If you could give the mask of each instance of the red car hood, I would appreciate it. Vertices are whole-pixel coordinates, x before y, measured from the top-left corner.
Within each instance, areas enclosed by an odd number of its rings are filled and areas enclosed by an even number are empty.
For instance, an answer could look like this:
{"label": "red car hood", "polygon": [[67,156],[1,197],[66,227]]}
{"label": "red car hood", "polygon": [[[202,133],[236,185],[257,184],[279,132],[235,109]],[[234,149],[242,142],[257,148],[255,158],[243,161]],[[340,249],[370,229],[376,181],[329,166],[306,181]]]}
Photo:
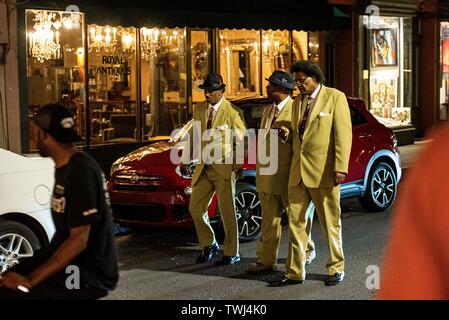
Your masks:
{"label": "red car hood", "polygon": [[159,141],[138,149],[126,155],[122,160],[121,164],[127,166],[141,166],[164,165],[171,165],[170,155],[172,149],[176,147],[180,151],[183,147],[175,146],[175,144],[168,141]]}

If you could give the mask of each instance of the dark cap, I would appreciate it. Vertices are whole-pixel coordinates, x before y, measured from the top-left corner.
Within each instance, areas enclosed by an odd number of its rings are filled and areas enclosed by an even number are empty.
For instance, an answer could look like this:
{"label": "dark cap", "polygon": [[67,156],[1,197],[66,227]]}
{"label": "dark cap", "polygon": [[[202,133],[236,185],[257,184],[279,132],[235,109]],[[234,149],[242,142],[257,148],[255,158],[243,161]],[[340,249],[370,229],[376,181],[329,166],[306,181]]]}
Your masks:
{"label": "dark cap", "polygon": [[264,79],[276,85],[284,88],[290,90],[294,90],[294,80],[291,74],[287,72],[279,70],[277,70],[273,72],[269,78]]}
{"label": "dark cap", "polygon": [[48,104],[41,107],[36,111],[33,117],[33,122],[38,126],[47,132],[56,140],[61,143],[69,143],[83,141],[83,139],[79,136],[75,130],[75,122],[72,113],[67,108],[62,105],[57,103]]}
{"label": "dark cap", "polygon": [[200,90],[201,89],[208,90],[215,90],[224,89],[226,85],[223,82],[222,76],[218,74],[208,74],[206,78],[203,83],[204,84],[199,85]]}

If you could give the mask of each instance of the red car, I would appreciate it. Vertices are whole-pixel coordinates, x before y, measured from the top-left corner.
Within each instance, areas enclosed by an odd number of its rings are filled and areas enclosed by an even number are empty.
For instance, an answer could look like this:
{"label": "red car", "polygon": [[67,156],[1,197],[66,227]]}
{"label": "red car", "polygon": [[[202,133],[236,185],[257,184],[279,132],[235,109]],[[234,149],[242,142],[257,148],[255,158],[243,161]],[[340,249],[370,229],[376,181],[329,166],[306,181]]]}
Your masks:
{"label": "red car", "polygon": [[[171,149],[178,148],[174,142],[167,140],[150,144],[118,159],[111,167],[111,174],[108,185],[112,203],[115,221],[125,226],[153,226],[160,227],[193,228],[193,222],[188,210],[191,191],[190,183],[194,168],[194,164],[189,165],[190,173],[186,176],[181,174],[178,166],[169,161]],[[392,205],[396,197],[397,185],[401,177],[400,157],[395,136],[391,130],[380,124],[368,110],[362,99],[348,98],[353,126],[353,140],[349,168],[349,174],[341,189],[341,198],[358,197],[362,206],[371,211],[383,211]],[[244,241],[253,240],[259,236],[261,225],[261,210],[255,186],[256,165],[245,163],[243,167],[243,177],[236,183],[236,203],[240,240]],[[234,101],[232,102],[243,110],[248,128],[259,128],[263,108],[271,103],[265,98],[254,98]],[[215,197],[209,208],[209,216],[214,227],[220,228],[219,210]]]}

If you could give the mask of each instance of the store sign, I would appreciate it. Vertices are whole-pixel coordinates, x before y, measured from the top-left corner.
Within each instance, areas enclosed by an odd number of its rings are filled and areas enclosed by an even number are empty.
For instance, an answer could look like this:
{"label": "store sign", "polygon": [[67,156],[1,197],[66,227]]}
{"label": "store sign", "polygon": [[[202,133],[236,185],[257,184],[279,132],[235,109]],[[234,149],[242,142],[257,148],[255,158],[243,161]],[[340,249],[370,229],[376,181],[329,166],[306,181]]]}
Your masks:
{"label": "store sign", "polygon": [[118,76],[123,75],[131,75],[131,67],[128,66],[128,60],[123,56],[108,56],[104,55],[106,56],[102,56],[102,65],[95,68],[97,74]]}

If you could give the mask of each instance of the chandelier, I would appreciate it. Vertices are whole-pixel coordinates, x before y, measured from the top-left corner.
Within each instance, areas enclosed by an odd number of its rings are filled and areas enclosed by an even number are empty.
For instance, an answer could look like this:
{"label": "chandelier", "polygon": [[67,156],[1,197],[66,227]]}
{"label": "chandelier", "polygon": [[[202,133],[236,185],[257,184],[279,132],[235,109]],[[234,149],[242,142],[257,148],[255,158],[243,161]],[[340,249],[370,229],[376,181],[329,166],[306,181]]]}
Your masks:
{"label": "chandelier", "polygon": [[54,11],[36,10],[26,10],[34,16],[32,20],[34,23],[33,27],[34,31],[30,31],[27,35],[28,51],[30,55],[40,62],[51,59],[57,59],[61,58],[60,30],[62,26],[67,29],[79,28],[81,19],[79,13],[73,12]]}
{"label": "chandelier", "polygon": [[59,35],[60,37],[59,29],[61,26],[61,22],[56,19],[56,13],[52,12],[49,13],[45,11],[34,11],[35,16],[33,21],[35,21],[34,28],[35,32],[30,32],[28,36],[29,40],[29,53],[40,62],[50,59],[56,59],[60,57],[60,51],[61,47],[59,41]]}
{"label": "chandelier", "polygon": [[119,50],[123,55],[131,57],[135,50],[135,34],[131,28],[114,27],[91,25],[89,29],[88,38],[88,52],[91,53],[93,52],[97,54],[103,53],[110,54],[117,54]]}
{"label": "chandelier", "polygon": [[271,58],[277,58],[279,54],[279,50],[280,42],[278,41],[273,40],[273,38],[268,36],[269,35],[264,35],[264,39],[262,45],[262,54],[265,62],[269,62]]}
{"label": "chandelier", "polygon": [[141,35],[140,39],[141,43],[141,57],[148,61],[152,58],[164,53],[184,54],[184,38],[185,36],[183,30],[173,29],[160,30],[157,28],[141,28]]}
{"label": "chandelier", "polygon": [[141,55],[143,59],[148,60],[157,56],[161,48],[162,42],[159,37],[160,32],[158,28],[150,28],[152,29],[145,28],[141,28]]}

